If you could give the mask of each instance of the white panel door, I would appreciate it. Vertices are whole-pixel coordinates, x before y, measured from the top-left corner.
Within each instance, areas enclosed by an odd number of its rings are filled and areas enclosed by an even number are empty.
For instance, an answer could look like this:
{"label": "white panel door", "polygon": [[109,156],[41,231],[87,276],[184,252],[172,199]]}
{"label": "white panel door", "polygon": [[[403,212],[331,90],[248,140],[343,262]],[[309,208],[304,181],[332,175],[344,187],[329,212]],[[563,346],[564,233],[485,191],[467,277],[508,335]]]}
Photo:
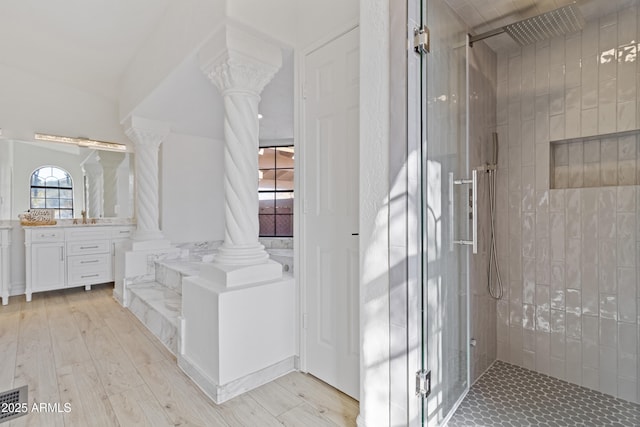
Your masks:
{"label": "white panel door", "polygon": [[306,288],[306,368],[308,372],[355,398],[359,398],[359,299],[358,234],[359,112],[359,30],[354,29],[305,56],[305,92],[304,115],[305,137],[303,174],[304,178],[304,221],[302,254],[305,266],[304,280]]}

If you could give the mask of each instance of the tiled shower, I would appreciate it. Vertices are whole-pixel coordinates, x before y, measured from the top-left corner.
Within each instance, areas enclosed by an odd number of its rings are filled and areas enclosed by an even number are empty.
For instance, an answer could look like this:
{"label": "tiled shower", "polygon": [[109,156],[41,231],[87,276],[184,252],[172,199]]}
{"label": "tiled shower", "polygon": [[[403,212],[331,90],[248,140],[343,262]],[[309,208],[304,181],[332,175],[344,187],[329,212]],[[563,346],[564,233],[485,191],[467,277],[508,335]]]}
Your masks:
{"label": "tiled shower", "polygon": [[[640,402],[639,360],[640,283],[640,72],[638,66],[640,19],[638,7],[634,6],[586,24],[583,31],[507,52],[498,52],[496,69],[497,91],[496,127],[499,137],[497,220],[498,250],[505,295],[497,304],[497,359],[633,402]],[[490,354],[491,335],[485,333],[483,348],[471,352]],[[478,311],[478,304],[487,300],[473,296],[472,309]],[[472,124],[474,111],[472,102],[470,115]],[[471,70],[471,95],[474,90]]]}

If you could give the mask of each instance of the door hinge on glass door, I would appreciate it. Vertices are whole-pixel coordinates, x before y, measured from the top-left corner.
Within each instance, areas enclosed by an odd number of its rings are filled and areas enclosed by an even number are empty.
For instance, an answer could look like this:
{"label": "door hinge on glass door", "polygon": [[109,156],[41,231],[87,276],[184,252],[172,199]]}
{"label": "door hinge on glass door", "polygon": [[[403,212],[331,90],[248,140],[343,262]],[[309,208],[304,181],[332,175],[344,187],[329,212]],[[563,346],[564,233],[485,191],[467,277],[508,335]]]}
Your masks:
{"label": "door hinge on glass door", "polygon": [[431,392],[431,371],[420,370],[416,372],[416,395],[425,398],[429,396]]}
{"label": "door hinge on glass door", "polygon": [[420,28],[414,28],[414,48],[415,52],[419,54],[428,53],[430,50],[430,35],[429,28],[425,25]]}

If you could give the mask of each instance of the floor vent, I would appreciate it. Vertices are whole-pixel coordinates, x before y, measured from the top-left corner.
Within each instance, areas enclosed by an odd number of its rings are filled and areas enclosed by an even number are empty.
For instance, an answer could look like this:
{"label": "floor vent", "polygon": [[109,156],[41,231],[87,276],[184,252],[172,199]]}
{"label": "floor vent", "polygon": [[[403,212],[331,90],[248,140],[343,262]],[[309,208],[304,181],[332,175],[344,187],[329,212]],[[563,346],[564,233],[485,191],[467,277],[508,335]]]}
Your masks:
{"label": "floor vent", "polygon": [[28,391],[28,386],[26,385],[6,392],[0,393],[0,423],[11,420],[26,414],[27,412],[27,405],[28,399],[27,395]]}

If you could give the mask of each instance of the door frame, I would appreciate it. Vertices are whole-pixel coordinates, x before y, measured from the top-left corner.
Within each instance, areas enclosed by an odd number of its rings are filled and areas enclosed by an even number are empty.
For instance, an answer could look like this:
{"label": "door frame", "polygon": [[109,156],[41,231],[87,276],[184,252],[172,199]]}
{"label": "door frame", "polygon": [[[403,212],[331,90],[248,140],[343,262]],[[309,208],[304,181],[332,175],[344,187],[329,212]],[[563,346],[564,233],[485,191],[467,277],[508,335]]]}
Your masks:
{"label": "door frame", "polygon": [[305,236],[303,231],[306,227],[306,217],[305,204],[306,196],[304,189],[306,184],[304,174],[306,170],[305,135],[306,128],[305,124],[304,79],[306,72],[306,59],[308,55],[355,29],[360,26],[357,20],[350,23],[343,28],[330,32],[324,37],[302,49],[294,51],[294,148],[296,155],[294,161],[295,174],[294,179],[294,275],[298,293],[297,322],[298,369],[303,372],[307,373],[307,340],[306,323],[307,283],[306,278],[307,270],[301,250],[306,244]]}

